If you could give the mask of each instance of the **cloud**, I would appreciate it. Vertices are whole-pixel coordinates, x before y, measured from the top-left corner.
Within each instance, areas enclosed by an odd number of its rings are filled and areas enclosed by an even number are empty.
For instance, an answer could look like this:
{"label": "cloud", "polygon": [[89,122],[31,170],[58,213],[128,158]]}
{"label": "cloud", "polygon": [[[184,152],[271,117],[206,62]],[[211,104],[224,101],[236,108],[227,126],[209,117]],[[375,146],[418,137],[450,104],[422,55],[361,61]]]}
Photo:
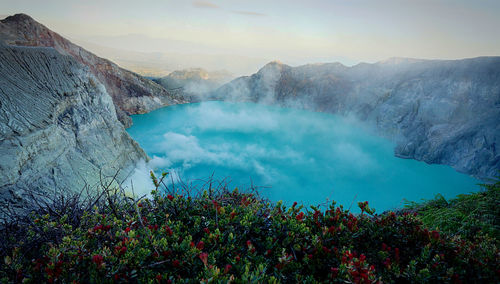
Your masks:
{"label": "cloud", "polygon": [[196,120],[192,122],[195,123],[197,128],[204,130],[229,131],[236,131],[246,133],[251,132],[259,133],[273,131],[279,128],[279,116],[278,116],[270,110],[259,110],[259,114],[257,115],[250,109],[245,109],[235,108],[234,110],[222,109],[221,107],[217,106],[210,107],[210,104],[203,104],[189,108],[189,112]]}
{"label": "cloud", "polygon": [[154,187],[149,175],[149,170],[153,170],[151,165],[146,163],[143,159],[137,165],[131,176],[123,183],[125,190],[132,194],[133,193],[136,198],[145,195],[149,195]]}
{"label": "cloud", "polygon": [[219,9],[221,7],[213,3],[205,1],[194,1],[193,4],[194,7],[201,8],[215,9]]}
{"label": "cloud", "polygon": [[163,171],[170,171],[168,183],[181,181],[190,182],[206,178],[214,171],[216,179],[226,176],[233,180],[238,187],[245,188],[245,183],[250,177],[255,185],[276,187],[278,191],[268,191],[277,193],[289,187],[305,186],[305,180],[314,179],[319,185],[334,178],[345,179],[353,175],[363,177],[368,173],[380,172],[376,157],[367,149],[367,145],[360,135],[362,131],[347,119],[335,118],[329,115],[311,113],[298,110],[281,109],[250,104],[228,104],[222,105],[210,102],[186,106],[185,117],[178,118],[183,122],[178,127],[170,126],[160,130],[158,138],[150,143],[149,148],[154,150],[153,158],[149,163],[140,165],[133,178],[135,192],[146,192],[152,188],[148,172],[152,170],[159,174]]}
{"label": "cloud", "polygon": [[265,14],[256,12],[248,11],[235,10],[231,12],[233,12],[233,13],[242,15],[251,16],[268,16]]}
{"label": "cloud", "polygon": [[[210,9],[223,9],[220,6],[211,2],[205,1],[193,1],[193,6],[197,8]],[[250,11],[240,10],[232,10],[231,12],[235,14],[243,15],[248,16],[254,16],[258,17],[267,16],[267,15],[262,13]]]}

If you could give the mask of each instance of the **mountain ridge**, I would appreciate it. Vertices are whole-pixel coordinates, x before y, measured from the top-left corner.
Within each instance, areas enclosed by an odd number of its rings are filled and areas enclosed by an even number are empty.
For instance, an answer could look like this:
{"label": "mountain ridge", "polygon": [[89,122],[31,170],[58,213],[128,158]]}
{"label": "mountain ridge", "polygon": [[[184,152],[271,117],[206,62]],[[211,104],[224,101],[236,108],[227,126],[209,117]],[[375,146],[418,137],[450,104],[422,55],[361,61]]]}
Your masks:
{"label": "mountain ridge", "polygon": [[117,177],[122,180],[140,159],[144,160],[148,157],[139,146],[128,134],[118,120],[113,102],[105,88],[90,71],[88,67],[84,66],[69,56],[61,54],[51,47],[40,47],[7,46],[0,43],[0,132],[0,203],[3,208],[14,208],[24,210],[29,207],[26,203],[33,202],[33,198],[44,198],[55,192],[73,193],[88,188],[92,190],[101,182],[100,177],[112,176],[119,171]]}
{"label": "mountain ridge", "polygon": [[450,165],[457,170],[482,179],[495,178],[500,168],[500,153],[497,149],[500,141],[500,58],[493,55],[455,60],[390,59],[372,64],[363,63],[350,67],[335,63],[301,65],[296,67],[270,62],[253,75],[237,78],[213,92],[209,99],[236,101],[247,101],[293,107],[344,115],[352,115],[376,128],[380,135],[387,137],[396,143],[395,155],[404,158],[411,158],[427,162]]}
{"label": "mountain ridge", "polygon": [[186,101],[176,93],[174,94],[170,93],[161,86],[137,74],[122,68],[107,59],[101,58],[86,50],[76,45],[25,14],[17,14],[8,17],[0,21],[0,40],[8,45],[23,46],[39,46],[52,47],[62,54],[66,54],[71,56],[81,63],[89,67],[92,73],[102,82],[113,99],[118,117],[125,127],[129,127],[132,123],[128,115],[144,113],[171,104],[185,103]]}
{"label": "mountain ridge", "polygon": [[[48,197],[52,194],[70,194],[80,190],[90,193],[114,175],[118,183],[126,179],[139,161],[148,159],[147,155],[125,130],[131,121],[128,114],[145,112],[173,103],[181,103],[185,101],[169,93],[161,86],[134,73],[121,68],[107,59],[100,58],[67,40],[24,14],[16,14],[0,21],[0,157],[0,203],[2,207],[21,211],[30,208],[30,202]],[[4,217],[2,210],[0,217]]]}

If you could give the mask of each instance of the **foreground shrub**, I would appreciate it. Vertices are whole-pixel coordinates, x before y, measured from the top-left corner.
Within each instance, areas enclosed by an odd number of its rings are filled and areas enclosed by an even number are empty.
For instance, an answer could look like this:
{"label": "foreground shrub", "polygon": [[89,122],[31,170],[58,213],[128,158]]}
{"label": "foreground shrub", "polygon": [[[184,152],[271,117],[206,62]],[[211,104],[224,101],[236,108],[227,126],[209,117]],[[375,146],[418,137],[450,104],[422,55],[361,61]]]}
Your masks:
{"label": "foreground shrub", "polygon": [[47,208],[38,210],[44,214],[34,213],[22,223],[6,224],[9,234],[2,237],[2,265],[0,276],[4,282],[53,283],[77,283],[138,282],[153,283],[230,281],[285,282],[371,283],[380,282],[470,282],[493,283],[499,281],[499,251],[494,238],[485,235],[472,240],[428,230],[414,214],[396,214],[392,212],[376,216],[366,203],[359,203],[362,213],[356,216],[332,202],[326,210],[315,207],[305,208],[296,204],[288,208],[281,203],[272,203],[253,193],[242,193],[237,190],[229,191],[225,188],[216,192],[209,190],[198,196],[189,196],[171,193],[158,194],[159,181],[153,177],[156,187],[150,199],[132,200],[120,191],[112,192],[108,191],[95,201],[82,206],[74,203],[70,206],[53,206],[50,213]]}

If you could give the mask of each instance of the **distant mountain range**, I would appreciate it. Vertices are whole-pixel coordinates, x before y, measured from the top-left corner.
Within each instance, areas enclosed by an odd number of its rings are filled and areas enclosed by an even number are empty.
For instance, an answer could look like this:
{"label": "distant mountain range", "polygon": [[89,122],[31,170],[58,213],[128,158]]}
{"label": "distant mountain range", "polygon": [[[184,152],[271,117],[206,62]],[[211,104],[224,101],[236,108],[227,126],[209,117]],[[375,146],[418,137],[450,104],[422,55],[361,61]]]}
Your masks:
{"label": "distant mountain range", "polygon": [[[163,77],[174,71],[195,68],[202,68],[208,70],[227,70],[231,73],[239,76],[255,72],[263,65],[267,63],[270,59],[236,55],[229,53],[211,51],[200,45],[196,45],[196,49],[192,49],[190,43],[187,47],[179,46],[179,42],[174,42],[167,40],[159,42],[153,39],[137,35],[127,35],[129,36],[118,38],[114,37],[93,37],[80,39],[72,39],[73,42],[102,57],[109,59],[114,62],[127,69],[138,73],[144,76],[159,77]],[[148,52],[135,45],[131,45],[131,42],[140,43],[141,45],[153,42],[153,46],[163,46],[158,50],[167,49],[171,51],[154,52],[150,51]],[[134,46],[143,51],[130,51]]]}
{"label": "distant mountain range", "polygon": [[373,64],[362,63],[349,68],[339,63],[317,64],[293,67],[277,62],[269,63],[253,75],[238,78],[211,93],[210,99],[237,101],[247,101],[293,107],[345,115],[352,115],[374,127],[380,135],[386,136],[396,143],[395,154],[400,157],[421,160],[425,162],[450,165],[459,171],[484,179],[499,176],[500,159],[500,57],[481,57],[472,59],[454,60],[425,60],[401,58],[394,58]]}

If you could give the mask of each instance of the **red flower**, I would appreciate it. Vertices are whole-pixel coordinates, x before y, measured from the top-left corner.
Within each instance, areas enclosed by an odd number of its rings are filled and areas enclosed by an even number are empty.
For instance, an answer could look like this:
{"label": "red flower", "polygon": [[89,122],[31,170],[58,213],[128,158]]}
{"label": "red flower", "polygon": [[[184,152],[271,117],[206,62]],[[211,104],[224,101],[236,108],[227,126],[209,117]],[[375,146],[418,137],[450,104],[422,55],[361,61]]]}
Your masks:
{"label": "red flower", "polygon": [[208,253],[200,253],[199,256],[200,260],[204,263],[205,266],[207,266],[208,257]]}
{"label": "red flower", "polygon": [[339,269],[337,268],[333,268],[332,266],[331,270],[332,274],[332,277],[335,277],[333,278],[337,277],[338,273],[339,273]]}
{"label": "red flower", "polygon": [[252,243],[253,242],[247,241],[247,245],[249,250],[250,250],[251,253],[254,253],[255,252],[255,248]]}
{"label": "red flower", "polygon": [[173,196],[169,194],[168,196],[167,194],[167,198],[171,201],[175,198]]}
{"label": "red flower", "polygon": [[319,215],[321,215],[321,212],[319,210],[315,210],[314,215],[314,219],[317,220]]}
{"label": "red flower", "polygon": [[231,270],[232,266],[229,264],[227,264],[224,269],[224,273],[226,273],[226,274]]}
{"label": "red flower", "polygon": [[232,211],[230,214],[230,219],[232,219],[236,216],[236,212]]}
{"label": "red flower", "polygon": [[302,221],[304,217],[304,213],[302,212],[301,212],[296,216],[296,220],[298,221]]}
{"label": "red flower", "polygon": [[329,227],[328,231],[330,234],[334,234],[336,230],[337,229],[333,226]]}
{"label": "red flower", "polygon": [[203,241],[199,241],[197,245],[196,246],[197,249],[202,250],[203,250],[204,246],[204,242]]}
{"label": "red flower", "polygon": [[94,255],[92,259],[92,260],[96,265],[100,267],[102,265],[103,261],[103,257],[100,255]]}
{"label": "red flower", "polygon": [[349,222],[348,220],[347,227],[350,228],[348,229],[352,231],[353,230],[353,226],[354,226],[353,222],[350,220]]}
{"label": "red flower", "polygon": [[203,229],[206,234],[210,234],[210,230],[207,228],[205,228]]}
{"label": "red flower", "polygon": [[363,201],[365,202],[360,202],[360,204],[359,204],[362,211],[363,211],[367,208],[365,207],[368,206],[368,201]]}
{"label": "red flower", "polygon": [[256,249],[255,248],[250,240],[247,240],[246,244],[251,253],[254,253]]}
{"label": "red flower", "polygon": [[295,202],[294,202],[292,208],[296,208],[294,207],[299,203]]}
{"label": "red flower", "polygon": [[168,236],[170,236],[174,233],[173,232],[169,226],[165,226],[165,230]]}
{"label": "red flower", "polygon": [[161,283],[162,277],[162,275],[161,274],[157,274],[156,277],[155,277],[158,283]]}
{"label": "red flower", "polygon": [[328,248],[324,246],[322,248],[325,253],[327,254],[331,252],[332,251]]}
{"label": "red flower", "polygon": [[173,260],[172,262],[172,265],[177,268],[178,266],[179,268],[180,264],[179,260],[175,259],[177,260]]}
{"label": "red flower", "polygon": [[362,262],[366,260],[366,256],[363,254],[361,254],[359,258],[360,261]]}
{"label": "red flower", "polygon": [[361,272],[361,276],[365,282],[366,283],[371,283],[369,282],[369,278],[368,274],[362,273]]}
{"label": "red flower", "polygon": [[435,230],[434,229],[431,233],[432,238],[436,240],[438,240],[440,236],[439,234],[440,233]]}
{"label": "red flower", "polygon": [[127,233],[127,235],[130,231],[131,230],[130,227],[126,227],[125,229],[125,233]]}
{"label": "red flower", "polygon": [[238,254],[235,258],[235,261],[238,262],[240,261],[240,257]]}
{"label": "red flower", "polygon": [[137,206],[139,207],[143,207],[143,204],[142,203],[138,203]]}

